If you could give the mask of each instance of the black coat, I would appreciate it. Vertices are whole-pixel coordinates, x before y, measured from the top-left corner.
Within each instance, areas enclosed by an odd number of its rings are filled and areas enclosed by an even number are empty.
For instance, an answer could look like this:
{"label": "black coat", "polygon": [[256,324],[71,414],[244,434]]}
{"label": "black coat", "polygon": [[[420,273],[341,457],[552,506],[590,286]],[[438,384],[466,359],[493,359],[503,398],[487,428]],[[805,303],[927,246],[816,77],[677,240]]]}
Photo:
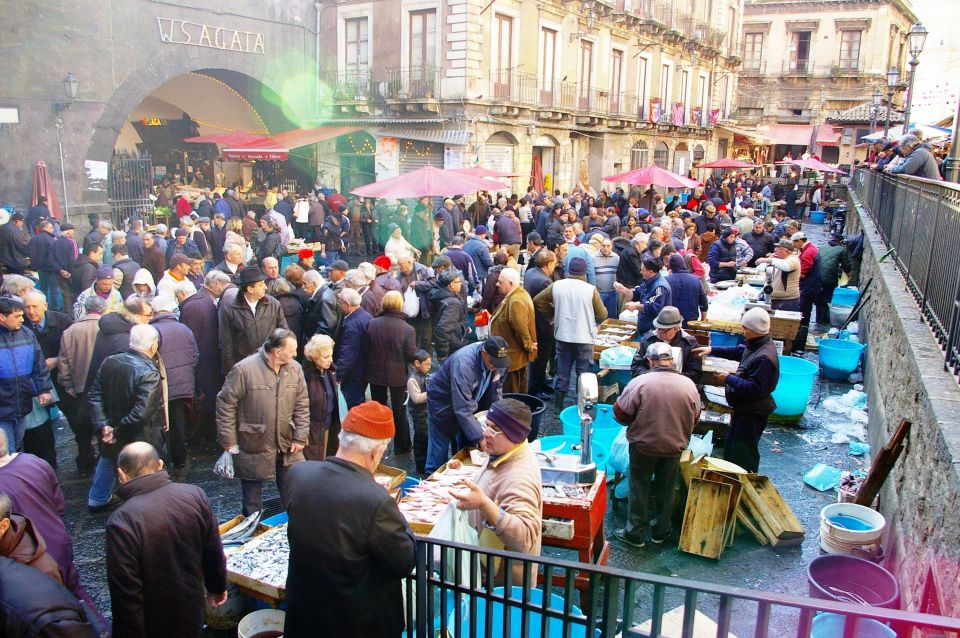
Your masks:
{"label": "black coat", "polygon": [[28,250],[29,238],[24,227],[19,229],[13,221],[0,225],[0,262],[9,272],[19,273],[28,267]]}
{"label": "black coat", "polygon": [[134,293],[133,282],[137,272],[140,268],[140,264],[135,261],[128,256],[114,262],[114,269],[121,271],[123,277],[118,290],[121,296],[124,300]]}
{"label": "black coat", "polygon": [[437,358],[445,358],[466,344],[466,310],[462,299],[447,288],[443,288],[438,285],[430,292],[432,327],[432,338]]}
{"label": "black coat", "polygon": [[287,474],[290,557],[286,591],[287,611],[284,632],[286,638],[321,636],[351,638],[399,637],[405,626],[401,592],[401,579],[410,573],[415,564],[415,539],[393,498],[376,482],[367,470],[337,457],[321,462],[308,461],[292,465]]}
{"label": "black coat", "polygon": [[280,303],[287,326],[296,336],[298,343],[301,343],[302,331],[302,307],[300,297],[293,293],[284,293],[274,298]]}
{"label": "black coat", "polygon": [[222,364],[222,371],[226,374],[234,364],[259,349],[276,328],[288,328],[280,303],[274,298],[267,296],[258,301],[256,308],[256,316],[253,315],[242,292],[238,292],[232,303],[222,303],[219,309],[219,328]]}
{"label": "black coat", "polygon": [[[306,460],[321,460],[336,453],[338,446],[338,435],[340,431],[340,417],[337,393],[339,388],[335,367],[331,365],[326,371],[320,371],[311,361],[306,360],[303,365],[304,377],[307,385],[310,408],[310,427],[308,443],[303,451]],[[332,400],[328,402],[327,387],[324,378],[333,390]],[[323,436],[327,434],[325,442]]]}
{"label": "black coat", "polygon": [[637,287],[643,279],[640,270],[642,263],[641,254],[632,242],[620,255],[620,259],[616,276],[616,281],[629,288]]}
{"label": "black coat", "polygon": [[218,227],[212,223],[209,233],[209,240],[212,258],[215,264],[224,261],[224,255],[223,248],[225,244],[226,234],[226,226]]}
{"label": "black coat", "polygon": [[134,478],[116,490],[124,502],[108,519],[106,527],[106,562],[112,609],[113,633],[114,638],[156,638],[198,636],[202,630],[206,592],[218,594],[226,590],[226,566],[216,520],[203,489],[193,485],[172,482],[165,471]]}
{"label": "black coat", "polygon": [[126,351],[129,346],[130,332],[134,324],[126,320],[123,315],[113,312],[102,316],[98,322],[99,330],[96,338],[90,363],[85,392],[89,390],[99,369],[103,362],[108,356]]}
{"label": "black coat", "polygon": [[74,293],[78,295],[85,290],[89,288],[96,280],[96,271],[99,265],[91,260],[89,256],[85,254],[80,254],[74,262],[70,270],[71,274],[70,279]]}
{"label": "black coat", "polygon": [[140,352],[131,350],[107,357],[96,376],[87,395],[93,430],[98,431],[105,426],[113,427],[114,443],[101,445],[101,454],[114,460],[125,445],[137,441],[147,441],[159,450],[163,451],[163,400],[160,373],[155,363]]}
{"label": "black coat", "polygon": [[47,310],[45,314],[44,328],[42,330],[37,326],[29,322],[25,322],[27,326],[33,331],[41,348],[44,358],[53,358],[59,356],[61,338],[64,331],[72,325],[73,319],[68,315],[62,312]]}
{"label": "black coat", "polygon": [[180,307],[180,322],[187,326],[193,332],[199,352],[199,360],[196,370],[196,388],[201,398],[200,414],[211,414],[215,412],[216,396],[223,384],[224,378],[220,370],[221,355],[219,345],[219,335],[218,314],[216,300],[205,287],[183,301]]}
{"label": "black coat", "polygon": [[371,320],[363,337],[363,350],[368,362],[376,362],[376,365],[367,365],[367,379],[370,384],[392,387],[405,387],[408,376],[407,364],[413,362],[416,349],[416,336],[414,328],[407,323],[405,313],[396,311],[385,311]]}
{"label": "black coat", "polygon": [[36,636],[56,638],[96,638],[99,634],[89,622],[82,606],[70,591],[37,569],[17,562],[6,557],[0,557],[0,635],[10,638],[24,638]]}
{"label": "black coat", "polygon": [[196,370],[199,359],[199,349],[194,335],[188,327],[179,322],[171,312],[154,316],[150,323],[160,333],[159,354],[164,364],[168,386],[168,396],[169,400],[182,399],[193,399],[196,386]]}
{"label": "black coat", "polygon": [[39,272],[55,272],[56,268],[51,251],[53,245],[57,239],[49,232],[42,231],[36,234],[32,235],[28,247],[28,252],[32,269]]}
{"label": "black coat", "polygon": [[301,324],[302,333],[305,341],[316,334],[324,334],[332,338],[337,337],[343,318],[337,302],[337,293],[342,287],[342,282],[337,284],[325,283],[306,302]]}

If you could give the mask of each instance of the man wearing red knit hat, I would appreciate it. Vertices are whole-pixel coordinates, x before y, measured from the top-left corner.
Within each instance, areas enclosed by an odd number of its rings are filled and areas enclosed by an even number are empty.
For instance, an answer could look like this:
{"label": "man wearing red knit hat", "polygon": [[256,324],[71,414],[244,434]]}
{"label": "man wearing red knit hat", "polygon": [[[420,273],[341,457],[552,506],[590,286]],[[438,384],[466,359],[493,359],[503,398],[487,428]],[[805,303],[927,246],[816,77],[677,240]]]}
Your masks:
{"label": "man wearing red knit hat", "polygon": [[288,529],[290,552],[286,592],[287,608],[283,634],[288,638],[323,636],[399,636],[405,627],[400,582],[415,566],[415,541],[409,526],[389,493],[374,481],[373,475],[394,435],[393,411],[379,403],[369,400],[352,408],[342,422],[337,455],[324,461],[306,461],[291,467],[287,474],[289,490]]}

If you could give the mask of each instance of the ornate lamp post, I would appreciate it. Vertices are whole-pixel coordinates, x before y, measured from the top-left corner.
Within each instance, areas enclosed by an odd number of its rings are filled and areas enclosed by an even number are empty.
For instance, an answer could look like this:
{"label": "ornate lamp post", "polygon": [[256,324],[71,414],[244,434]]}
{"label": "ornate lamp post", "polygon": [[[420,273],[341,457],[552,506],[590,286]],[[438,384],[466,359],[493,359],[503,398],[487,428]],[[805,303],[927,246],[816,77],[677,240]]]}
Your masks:
{"label": "ornate lamp post", "polygon": [[898,68],[894,66],[891,66],[886,75],[887,85],[887,99],[886,118],[884,134],[885,139],[889,138],[890,119],[892,99],[895,88],[899,80],[900,72]]}
{"label": "ornate lamp post", "polygon": [[905,135],[908,130],[910,122],[910,115],[913,95],[916,67],[919,63],[918,58],[923,49],[928,32],[920,22],[916,22],[911,28],[908,34],[909,51],[911,58],[909,62],[910,67],[909,80],[909,93],[904,117],[903,132]]}
{"label": "ornate lamp post", "polygon": [[882,96],[878,88],[875,88],[872,98],[872,106],[870,114],[870,123],[871,135],[874,131],[879,115],[879,107],[881,103]]}

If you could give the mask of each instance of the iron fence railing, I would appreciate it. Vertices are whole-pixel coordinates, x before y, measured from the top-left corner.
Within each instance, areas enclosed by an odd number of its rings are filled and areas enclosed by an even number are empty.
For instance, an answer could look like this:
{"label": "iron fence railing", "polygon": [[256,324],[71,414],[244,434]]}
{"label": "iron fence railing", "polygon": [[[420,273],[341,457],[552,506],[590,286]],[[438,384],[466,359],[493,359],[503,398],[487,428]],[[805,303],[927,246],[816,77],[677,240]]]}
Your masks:
{"label": "iron fence railing", "polygon": [[439,67],[432,65],[425,65],[421,66],[386,68],[387,83],[386,90],[388,99],[425,99],[438,97],[439,81]]}
{"label": "iron fence railing", "polygon": [[156,221],[154,217],[155,209],[154,204],[150,197],[153,193],[154,173],[152,160],[149,155],[138,156],[119,152],[111,158],[108,168],[107,193],[111,209],[111,220],[116,228],[124,228],[128,219],[139,218],[151,223]]}
{"label": "iron fence railing", "polygon": [[372,79],[369,70],[330,72],[320,77],[329,87],[335,100],[340,101],[368,101],[372,95]]}
{"label": "iron fence railing", "polygon": [[960,243],[960,185],[907,176],[877,173],[867,170],[858,170],[852,179],[853,189],[875,223],[921,312],[945,354],[945,368],[960,375],[960,255],[956,248]]}
{"label": "iron fence railing", "polygon": [[[481,637],[504,636],[523,638],[534,636],[645,638],[662,635],[665,613],[678,606],[683,608],[682,638],[692,637],[696,611],[715,619],[718,638],[732,634],[762,638],[773,636],[809,637],[817,613],[837,614],[844,619],[844,630],[835,638],[853,638],[867,619],[891,624],[900,636],[913,635],[914,629],[929,629],[955,635],[960,629],[958,619],[772,593],[554,559],[486,549],[440,541],[419,539],[415,572],[405,582],[406,637],[423,636]],[[502,584],[487,566],[499,564],[503,571]]]}
{"label": "iron fence railing", "polygon": [[745,58],[741,68],[741,75],[762,75],[765,73],[766,61],[758,59]]}
{"label": "iron fence railing", "polygon": [[806,59],[800,59],[796,60],[790,60],[782,62],[782,71],[784,74],[795,75],[808,75],[812,73],[812,68],[813,66],[810,60]]}

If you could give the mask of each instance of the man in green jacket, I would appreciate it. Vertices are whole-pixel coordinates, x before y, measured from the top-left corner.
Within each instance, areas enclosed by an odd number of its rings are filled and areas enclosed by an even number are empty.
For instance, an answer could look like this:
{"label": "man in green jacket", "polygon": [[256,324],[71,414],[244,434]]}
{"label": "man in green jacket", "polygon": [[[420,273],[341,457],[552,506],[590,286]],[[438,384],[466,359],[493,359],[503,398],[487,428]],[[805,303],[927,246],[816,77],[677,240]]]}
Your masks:
{"label": "man in green jacket", "polygon": [[828,305],[831,301],[835,290],[838,286],[841,273],[850,274],[852,265],[849,253],[844,245],[842,234],[832,234],[828,244],[821,247],[819,252],[821,264],[822,290],[816,301],[816,326],[817,332],[827,332],[829,328],[829,310]]}

